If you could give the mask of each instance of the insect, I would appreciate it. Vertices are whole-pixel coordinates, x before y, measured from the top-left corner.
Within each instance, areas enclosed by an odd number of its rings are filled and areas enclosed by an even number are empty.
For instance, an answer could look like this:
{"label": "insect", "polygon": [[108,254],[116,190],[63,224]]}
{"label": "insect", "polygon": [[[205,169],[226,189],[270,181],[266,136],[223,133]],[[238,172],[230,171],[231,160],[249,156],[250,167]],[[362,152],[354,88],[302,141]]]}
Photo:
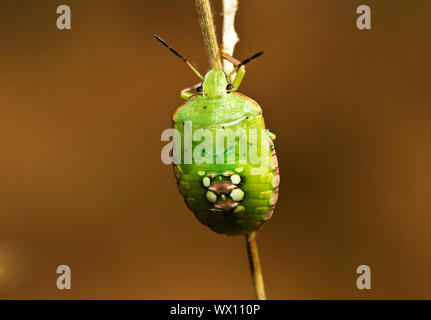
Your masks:
{"label": "insect", "polygon": [[[201,155],[205,161],[198,163],[174,163],[173,168],[179,190],[189,208],[201,222],[216,232],[231,235],[244,235],[259,229],[272,217],[278,197],[280,178],[277,158],[274,146],[275,135],[264,130],[259,143],[253,142],[249,135],[235,137],[233,143],[220,153],[199,149],[199,141],[192,140],[190,153]],[[265,127],[262,111],[257,102],[237,91],[245,75],[245,64],[260,56],[264,52],[260,52],[241,62],[221,50],[221,57],[232,63],[235,69],[227,75],[223,70],[211,69],[203,77],[190,62],[156,34],[156,39],[187,64],[190,69],[200,78],[201,82],[189,88],[182,90],[180,94],[186,101],[175,110],[172,117],[174,128],[179,131],[183,140],[187,138],[187,125],[189,124],[193,131],[201,129],[211,137],[217,136],[217,132],[228,129],[232,132],[262,131]],[[253,164],[250,154],[241,153],[241,146],[253,147],[261,156],[261,164]],[[231,157],[232,161],[217,161]],[[259,173],[253,173],[255,168],[260,168]],[[217,138],[212,138],[212,142],[217,144]],[[185,161],[185,155],[180,158]]]}

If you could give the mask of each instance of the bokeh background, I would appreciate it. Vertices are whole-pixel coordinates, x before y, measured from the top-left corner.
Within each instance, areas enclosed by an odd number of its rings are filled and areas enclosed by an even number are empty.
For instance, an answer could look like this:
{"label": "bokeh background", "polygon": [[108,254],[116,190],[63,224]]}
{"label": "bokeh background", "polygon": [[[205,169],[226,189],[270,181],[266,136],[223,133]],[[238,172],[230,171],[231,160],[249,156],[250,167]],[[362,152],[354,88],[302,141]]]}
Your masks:
{"label": "bokeh background", "polygon": [[[203,72],[209,68],[193,0],[143,1],[133,0],[65,1],[1,0],[0,11],[0,299],[254,299],[244,239],[218,235],[201,225],[187,209],[177,191],[171,168],[160,162],[161,132],[170,126],[172,111],[181,103],[178,91],[196,82],[195,74],[152,38],[155,32],[164,37]],[[263,108],[267,127],[277,134],[276,146],[281,170],[280,201],[272,219],[259,234],[258,239],[268,295],[270,299],[348,299],[431,298],[431,231],[431,137],[430,58],[431,2],[426,0],[402,1],[291,0],[241,1],[236,26],[241,39],[234,55],[243,59],[262,49],[266,54],[250,65],[241,91],[257,100]],[[372,6],[372,31],[361,31],[356,28],[356,7],[362,3]],[[56,288],[56,268],[63,263],[72,268],[72,291],[61,291]],[[56,30],[56,7],[61,4],[71,5],[72,31]],[[372,290],[356,290],[356,266],[368,264],[372,271]],[[220,0],[214,1],[216,23],[219,31],[222,21]]]}

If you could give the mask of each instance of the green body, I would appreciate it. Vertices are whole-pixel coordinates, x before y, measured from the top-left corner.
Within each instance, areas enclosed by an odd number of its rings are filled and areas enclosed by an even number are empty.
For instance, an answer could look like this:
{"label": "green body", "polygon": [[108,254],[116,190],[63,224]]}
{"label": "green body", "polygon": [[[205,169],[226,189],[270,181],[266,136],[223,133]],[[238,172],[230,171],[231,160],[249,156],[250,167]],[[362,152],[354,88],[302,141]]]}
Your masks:
{"label": "green body", "polygon": [[[255,165],[251,164],[248,153],[247,163],[240,163],[240,136],[236,141],[236,148],[229,148],[222,154],[210,154],[213,164],[201,163],[184,164],[184,156],[181,163],[173,166],[179,189],[187,205],[201,222],[217,232],[232,235],[247,234],[260,228],[272,216],[278,195],[279,178],[278,165],[271,134],[265,134],[263,144],[259,142],[256,147],[258,154],[268,155],[263,168],[261,163]],[[215,147],[216,143],[216,133],[218,129],[243,129],[247,132],[251,129],[256,129],[260,133],[265,127],[261,109],[255,101],[236,91],[244,74],[241,69],[233,83],[234,89],[230,91],[226,89],[228,81],[223,71],[219,70],[212,70],[207,73],[202,84],[203,90],[202,94],[183,96],[188,99],[184,104],[177,108],[173,116],[174,128],[180,132],[183,142],[186,135],[184,128],[184,122],[191,121],[193,133],[199,129],[209,130],[213,134]],[[222,157],[226,160],[230,153],[234,153],[236,163],[226,164],[217,164],[217,157]],[[202,142],[193,140],[192,146],[194,150]],[[259,174],[252,174],[252,168],[262,168]],[[249,147],[251,141],[245,141]]]}

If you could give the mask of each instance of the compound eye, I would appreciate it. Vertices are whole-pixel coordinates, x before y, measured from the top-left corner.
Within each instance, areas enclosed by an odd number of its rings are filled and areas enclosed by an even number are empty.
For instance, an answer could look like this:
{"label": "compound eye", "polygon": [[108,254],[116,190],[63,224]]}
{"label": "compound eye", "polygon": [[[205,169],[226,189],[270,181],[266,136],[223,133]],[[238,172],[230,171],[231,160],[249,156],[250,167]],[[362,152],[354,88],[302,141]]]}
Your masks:
{"label": "compound eye", "polygon": [[196,91],[200,93],[203,92],[203,88],[201,85],[197,87],[196,90]]}
{"label": "compound eye", "polygon": [[233,85],[229,83],[226,88],[227,91],[233,90],[234,88],[234,86]]}

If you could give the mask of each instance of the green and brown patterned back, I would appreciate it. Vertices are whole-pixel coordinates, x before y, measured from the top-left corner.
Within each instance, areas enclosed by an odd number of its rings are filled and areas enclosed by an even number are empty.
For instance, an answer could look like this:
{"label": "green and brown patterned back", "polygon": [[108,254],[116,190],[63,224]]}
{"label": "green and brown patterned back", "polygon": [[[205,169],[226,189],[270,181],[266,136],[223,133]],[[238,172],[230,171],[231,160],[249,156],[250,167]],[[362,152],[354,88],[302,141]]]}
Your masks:
{"label": "green and brown patterned back", "polygon": [[[272,139],[272,135],[265,132],[263,144],[259,143],[255,147],[258,153],[268,155],[267,161],[262,161],[265,165],[258,174],[253,174],[252,169],[260,168],[262,164],[253,165],[248,153],[246,164],[240,164],[240,148],[226,149],[223,154],[211,154],[213,164],[200,163],[184,164],[184,160],[179,164],[174,165],[174,174],[177,180],[177,186],[187,205],[200,221],[216,232],[232,235],[244,235],[259,229],[271,218],[277,201],[280,178],[277,158]],[[215,137],[218,129],[245,130],[253,129],[258,130],[265,129],[261,108],[256,102],[240,93],[236,92],[228,99],[212,103],[211,101],[200,101],[199,96],[192,97],[176,110],[173,117],[174,126],[181,134],[183,139],[187,134],[184,129],[185,121],[191,121],[193,131],[200,129],[208,130]],[[230,153],[235,153],[235,164],[217,164],[218,157],[228,158]],[[192,146],[193,152],[200,142],[193,141]],[[261,151],[262,147],[267,148],[266,153]],[[244,142],[249,146],[252,143],[248,140]],[[237,140],[235,145],[242,143]],[[203,111],[206,116],[200,116]],[[214,146],[216,141],[214,137]]]}

